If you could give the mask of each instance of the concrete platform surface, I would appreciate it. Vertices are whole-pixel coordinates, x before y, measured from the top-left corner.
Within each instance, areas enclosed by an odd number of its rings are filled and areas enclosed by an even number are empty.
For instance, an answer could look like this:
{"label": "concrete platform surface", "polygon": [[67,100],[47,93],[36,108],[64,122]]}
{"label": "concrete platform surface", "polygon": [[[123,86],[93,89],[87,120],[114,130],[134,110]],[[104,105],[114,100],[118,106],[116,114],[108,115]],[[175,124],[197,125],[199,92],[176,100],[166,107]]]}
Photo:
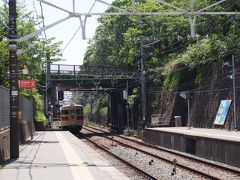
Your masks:
{"label": "concrete platform surface", "polygon": [[128,179],[125,175],[120,172],[114,167],[105,159],[93,149],[84,143],[84,140],[79,139],[70,133],[66,131],[47,131],[43,132],[36,132],[33,139],[26,144],[20,147],[20,156],[18,159],[11,161],[5,165],[0,171],[0,180],[94,180],[92,179],[101,180],[124,180]]}
{"label": "concrete platform surface", "polygon": [[238,131],[232,131],[219,129],[215,129],[197,128],[192,128],[191,126],[190,130],[188,127],[160,127],[158,128],[147,128],[147,129],[164,132],[187,135],[191,136],[202,137],[206,138],[223,140],[236,142],[240,142],[240,132]]}

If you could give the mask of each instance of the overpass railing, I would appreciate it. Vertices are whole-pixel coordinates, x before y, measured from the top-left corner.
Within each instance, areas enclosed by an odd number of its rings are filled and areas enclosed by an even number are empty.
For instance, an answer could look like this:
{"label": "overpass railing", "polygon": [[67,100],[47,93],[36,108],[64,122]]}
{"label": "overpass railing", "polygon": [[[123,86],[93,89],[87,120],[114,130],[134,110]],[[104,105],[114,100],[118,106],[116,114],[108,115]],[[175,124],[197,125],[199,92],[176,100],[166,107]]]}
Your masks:
{"label": "overpass railing", "polygon": [[49,64],[45,69],[47,72],[49,80],[98,80],[102,79],[106,80],[121,79],[139,79],[138,74],[134,71],[127,68],[123,68],[114,66],[96,66],[90,65],[92,66],[74,65],[53,64]]}
{"label": "overpass railing", "polygon": [[68,74],[72,75],[85,74],[117,74],[126,73],[130,73],[130,70],[125,68],[105,66],[106,67],[100,66],[92,66],[74,65],[69,65],[55,64],[51,64],[50,67],[50,74]]}

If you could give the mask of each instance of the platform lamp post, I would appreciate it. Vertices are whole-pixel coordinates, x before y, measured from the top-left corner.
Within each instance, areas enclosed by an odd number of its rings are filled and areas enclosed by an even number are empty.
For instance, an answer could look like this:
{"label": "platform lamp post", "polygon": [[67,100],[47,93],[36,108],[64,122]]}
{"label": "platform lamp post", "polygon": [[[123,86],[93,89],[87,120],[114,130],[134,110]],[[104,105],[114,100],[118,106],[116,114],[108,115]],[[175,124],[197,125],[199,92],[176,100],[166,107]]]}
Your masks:
{"label": "platform lamp post", "polygon": [[186,91],[184,91],[179,94],[182,98],[183,98],[187,100],[188,106],[188,121],[187,124],[189,130],[191,126],[190,109],[190,99],[191,97],[190,92]]}
{"label": "platform lamp post", "polygon": [[9,0],[9,65],[10,85],[10,157],[14,159],[19,157],[19,133],[18,126],[19,98],[19,94],[18,79],[17,58],[17,42],[13,40],[17,40],[16,21],[17,17],[16,8],[16,0]]}

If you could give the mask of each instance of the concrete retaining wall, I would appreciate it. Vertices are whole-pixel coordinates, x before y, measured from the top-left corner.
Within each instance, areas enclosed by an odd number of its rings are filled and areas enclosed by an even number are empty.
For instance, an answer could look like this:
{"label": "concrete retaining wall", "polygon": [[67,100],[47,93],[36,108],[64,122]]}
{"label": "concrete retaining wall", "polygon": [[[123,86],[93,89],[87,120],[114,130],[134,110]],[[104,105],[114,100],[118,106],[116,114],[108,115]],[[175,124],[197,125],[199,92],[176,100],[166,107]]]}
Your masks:
{"label": "concrete retaining wall", "polygon": [[212,160],[220,162],[231,165],[236,167],[240,167],[240,152],[239,154],[240,147],[240,143],[231,141],[215,139],[202,137],[189,136],[187,135],[174,133],[157,131],[155,130],[146,129],[144,133],[145,141],[152,144],[158,145],[163,147],[180,151],[196,155],[203,158]]}
{"label": "concrete retaining wall", "polygon": [[[7,129],[0,131],[0,164],[4,162],[9,159],[10,159],[10,130],[8,127]],[[34,126],[35,125],[31,125],[30,122],[21,122],[19,125],[19,141],[20,143],[24,143],[25,141],[29,140],[35,131]]]}
{"label": "concrete retaining wall", "polygon": [[9,129],[6,129],[0,132],[0,163],[1,163],[9,159],[10,157],[10,133]]}

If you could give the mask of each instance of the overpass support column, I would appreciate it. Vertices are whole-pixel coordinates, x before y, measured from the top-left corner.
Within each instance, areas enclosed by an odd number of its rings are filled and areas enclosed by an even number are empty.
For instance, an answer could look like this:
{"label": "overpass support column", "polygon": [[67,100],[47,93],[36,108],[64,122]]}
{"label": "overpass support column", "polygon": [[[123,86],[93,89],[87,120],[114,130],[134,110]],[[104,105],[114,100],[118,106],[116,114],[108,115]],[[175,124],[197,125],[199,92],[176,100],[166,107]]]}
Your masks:
{"label": "overpass support column", "polygon": [[122,93],[112,92],[110,97],[111,115],[111,126],[112,130],[117,130],[118,132],[122,132],[125,127],[124,127],[126,123],[125,122],[125,114],[126,109],[125,108],[125,104],[123,102],[122,97]]}

